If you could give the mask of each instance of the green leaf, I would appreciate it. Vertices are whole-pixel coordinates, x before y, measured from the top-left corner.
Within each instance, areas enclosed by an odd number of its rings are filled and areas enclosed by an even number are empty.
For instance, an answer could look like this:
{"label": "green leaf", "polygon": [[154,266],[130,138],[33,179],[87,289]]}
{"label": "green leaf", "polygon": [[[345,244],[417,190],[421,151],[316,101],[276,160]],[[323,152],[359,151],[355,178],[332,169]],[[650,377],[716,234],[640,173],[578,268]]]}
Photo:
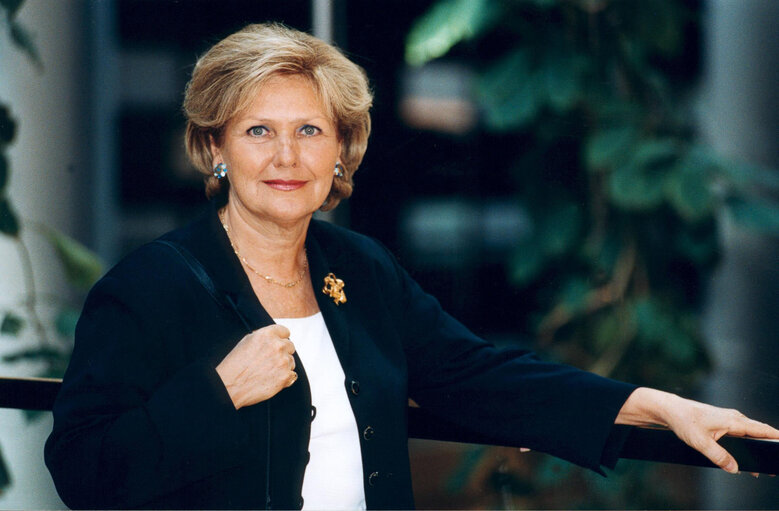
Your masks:
{"label": "green leaf", "polygon": [[772,168],[767,168],[752,164],[740,162],[728,161],[721,158],[718,162],[717,169],[736,187],[742,189],[762,189],[766,190],[779,191],[779,170]]}
{"label": "green leaf", "polygon": [[666,0],[643,0],[639,3],[644,9],[640,15],[639,34],[651,46],[666,55],[674,55],[680,51],[683,40],[682,36],[683,18],[677,6],[677,2]]}
{"label": "green leaf", "polygon": [[39,69],[43,69],[43,63],[32,36],[27,29],[14,20],[10,24],[10,33],[12,42],[21,50],[28,55],[28,56]]}
{"label": "green leaf", "polygon": [[638,138],[638,132],[632,125],[624,125],[598,131],[588,138],[585,145],[585,160],[588,170],[596,172],[624,164],[629,157],[629,151]]}
{"label": "green leaf", "polygon": [[499,60],[488,69],[479,79],[476,86],[476,96],[484,110],[486,123],[491,128],[497,130],[506,130],[523,126],[527,124],[535,118],[544,99],[544,90],[537,86],[537,77],[532,71],[528,52],[524,49],[520,49]]}
{"label": "green leaf", "polygon": [[2,323],[0,325],[0,334],[12,336],[17,336],[23,329],[25,325],[25,319],[11,312],[7,312],[3,319]]}
{"label": "green leaf", "polygon": [[513,283],[520,286],[528,284],[545,267],[546,259],[544,255],[540,250],[538,244],[531,241],[520,245],[515,251],[512,256],[510,263],[510,278]]}
{"label": "green leaf", "polygon": [[556,256],[566,252],[578,242],[582,221],[582,213],[580,207],[573,202],[561,202],[548,210],[547,216],[542,219],[536,232],[536,236],[545,254]]}
{"label": "green leaf", "polygon": [[697,322],[689,320],[687,314],[656,298],[647,298],[637,302],[633,308],[633,318],[637,328],[637,342],[646,349],[657,350],[661,351],[670,362],[683,366],[693,364],[698,356],[699,344],[696,334]]}
{"label": "green leaf", "polygon": [[637,328],[637,339],[640,345],[647,347],[652,347],[659,344],[662,344],[665,340],[675,328],[673,318],[663,306],[655,298],[648,298],[637,301],[634,305],[632,312],[633,321]]}
{"label": "green leaf", "polygon": [[21,6],[25,0],[0,0],[0,7],[4,8],[7,12],[8,19],[14,18],[18,10]]}
{"label": "green leaf", "polygon": [[708,265],[717,260],[720,255],[719,241],[716,229],[701,229],[680,228],[676,234],[674,247],[683,256],[694,262],[700,266]]}
{"label": "green leaf", "polygon": [[16,124],[10,114],[8,107],[4,105],[0,105],[0,148],[11,143],[15,137],[16,129]]}
{"label": "green leaf", "polygon": [[548,103],[553,110],[559,113],[565,113],[575,106],[582,94],[581,71],[584,64],[581,58],[575,55],[565,54],[560,54],[556,52],[550,52],[543,61],[539,73],[539,85],[543,85],[546,92]]}
{"label": "green leaf", "polygon": [[657,207],[663,202],[663,177],[654,176],[642,171],[642,169],[634,165],[627,165],[618,168],[610,174],[608,182],[608,191],[611,202],[623,209],[633,211],[643,211]]}
{"label": "green leaf", "polygon": [[631,161],[625,165],[619,167],[610,174],[608,185],[609,196],[613,203],[626,210],[643,211],[659,206],[662,202],[664,191],[664,182],[667,175],[674,166],[678,157],[678,145],[674,139],[653,139],[639,143]]}
{"label": "green leaf", "polygon": [[679,151],[678,142],[674,139],[666,138],[656,139],[645,140],[639,143],[633,160],[636,165],[649,168],[659,168],[668,167],[673,164],[678,159]]}
{"label": "green leaf", "polygon": [[7,198],[0,197],[0,233],[13,237],[17,237],[19,235],[20,227],[17,217],[12,208]]}
{"label": "green leaf", "polygon": [[6,186],[8,181],[9,168],[7,160],[4,154],[0,153],[0,193],[1,195]]}
{"label": "green leaf", "polygon": [[606,275],[611,275],[622,249],[623,243],[618,233],[611,229],[604,233],[604,237],[589,237],[586,243],[582,247],[582,255],[588,260],[593,268],[597,272],[601,272]]}
{"label": "green leaf", "polygon": [[697,222],[712,214],[715,202],[708,173],[703,169],[691,162],[684,161],[666,176],[665,183],[665,194],[670,203],[680,216],[688,222]]}
{"label": "green leaf", "polygon": [[559,302],[563,304],[570,313],[576,314],[584,309],[587,302],[587,298],[590,291],[591,287],[586,280],[580,277],[574,277],[565,284],[559,298]]}
{"label": "green leaf", "polygon": [[55,364],[62,360],[66,355],[59,351],[46,347],[36,347],[16,352],[2,356],[2,361],[9,363],[16,363],[24,361],[55,363]]}
{"label": "green leaf", "polygon": [[669,337],[663,345],[663,353],[673,362],[677,364],[686,366],[691,364],[695,361],[697,350],[695,339],[682,330],[675,328]]}
{"label": "green leaf", "polygon": [[64,267],[66,276],[69,282],[80,289],[87,290],[99,279],[103,272],[103,265],[95,254],[79,242],[57,231],[47,229],[44,234],[53,247]]}
{"label": "green leaf", "polygon": [[12,479],[11,474],[8,468],[4,457],[0,451],[0,494],[1,494],[12,485]]}
{"label": "green leaf", "polygon": [[623,337],[626,331],[632,330],[634,326],[630,315],[625,313],[625,304],[608,310],[605,314],[599,315],[595,321],[593,338],[595,348],[598,352],[602,352],[619,339]]}
{"label": "green leaf", "polygon": [[444,55],[455,45],[462,41],[470,39],[480,34],[489,24],[494,17],[496,3],[485,0],[444,0],[437,3],[413,24],[406,41],[405,59],[408,64],[417,66]]}
{"label": "green leaf", "polygon": [[57,333],[64,337],[70,338],[74,337],[77,323],[80,315],[79,311],[72,308],[63,308],[57,315],[54,322]]}
{"label": "green leaf", "polygon": [[34,422],[46,416],[46,412],[39,410],[28,410],[24,409],[26,410],[21,410],[25,419],[26,423],[29,424]]}
{"label": "green leaf", "polygon": [[66,372],[71,356],[70,351],[63,351],[56,357],[52,357],[47,364],[45,368],[37,373],[36,376],[42,378],[62,378]]}
{"label": "green leaf", "polygon": [[738,197],[733,197],[728,200],[727,204],[728,210],[733,220],[738,224],[742,226],[759,232],[768,234],[779,235],[779,206],[777,203],[755,198],[750,199]]}

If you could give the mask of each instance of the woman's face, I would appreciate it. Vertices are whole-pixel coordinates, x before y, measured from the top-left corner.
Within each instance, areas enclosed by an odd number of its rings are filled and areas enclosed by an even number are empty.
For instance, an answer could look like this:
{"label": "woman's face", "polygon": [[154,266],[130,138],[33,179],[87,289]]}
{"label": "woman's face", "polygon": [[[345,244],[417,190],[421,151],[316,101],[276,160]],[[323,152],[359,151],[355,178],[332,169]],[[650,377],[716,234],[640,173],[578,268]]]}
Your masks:
{"label": "woman's face", "polygon": [[292,225],[306,219],[322,205],[329,193],[334,175],[334,166],[340,154],[341,146],[335,125],[309,81],[299,76],[277,76],[264,84],[248,108],[237,115],[228,123],[219,146],[212,142],[213,165],[223,162],[227,167],[230,184],[229,199],[232,205],[260,220],[269,220],[280,225]]}

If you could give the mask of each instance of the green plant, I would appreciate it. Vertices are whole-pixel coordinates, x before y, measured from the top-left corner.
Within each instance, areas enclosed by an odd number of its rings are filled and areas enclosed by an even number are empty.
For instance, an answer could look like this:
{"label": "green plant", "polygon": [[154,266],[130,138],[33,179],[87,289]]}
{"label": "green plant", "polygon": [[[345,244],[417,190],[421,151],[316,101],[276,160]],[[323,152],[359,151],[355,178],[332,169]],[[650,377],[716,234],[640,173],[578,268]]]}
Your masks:
{"label": "green plant", "polygon": [[[524,328],[538,337],[541,348],[565,361],[608,376],[688,394],[710,365],[701,332],[700,306],[708,279],[722,252],[719,234],[725,216],[741,225],[774,235],[779,234],[779,177],[769,170],[722,158],[699,140],[693,121],[689,95],[697,77],[695,60],[688,51],[699,31],[700,7],[697,2],[674,0],[441,0],[415,22],[407,38],[406,61],[415,66],[443,56],[470,61],[479,74],[473,97],[483,113],[484,129],[499,135],[509,146],[526,148],[505,163],[515,169],[515,193],[533,221],[532,235],[525,237],[507,265],[513,284],[526,291],[534,311]],[[558,502],[557,506],[600,505],[591,494],[590,500]],[[646,477],[646,467],[629,470],[629,477]],[[536,490],[550,484],[537,477]],[[646,507],[661,507],[661,501],[647,501]],[[642,505],[630,500],[615,505]]]}
{"label": "green plant", "polygon": [[[103,272],[102,265],[96,256],[81,244],[62,233],[43,225],[36,225],[33,231],[42,236],[48,241],[62,265],[64,274],[71,288],[67,296],[41,296],[36,287],[35,272],[29,248],[22,235],[27,227],[17,214],[8,193],[8,184],[10,180],[10,161],[7,155],[7,150],[15,139],[17,124],[8,105],[0,103],[0,234],[14,244],[18,252],[25,289],[21,303],[0,305],[0,337],[7,339],[21,338],[29,333],[34,342],[3,356],[2,360],[6,363],[34,362],[41,370],[34,376],[45,377],[59,377],[63,375],[69,359],[78,312],[84,294]],[[13,45],[23,51],[38,68],[42,70],[42,63],[32,38],[27,30],[15,19],[23,0],[0,0],[0,20],[6,24]],[[10,484],[10,475],[4,462],[0,456],[0,492]],[[25,410],[28,420],[38,415]],[[44,308],[48,311],[44,314],[40,310]]]}

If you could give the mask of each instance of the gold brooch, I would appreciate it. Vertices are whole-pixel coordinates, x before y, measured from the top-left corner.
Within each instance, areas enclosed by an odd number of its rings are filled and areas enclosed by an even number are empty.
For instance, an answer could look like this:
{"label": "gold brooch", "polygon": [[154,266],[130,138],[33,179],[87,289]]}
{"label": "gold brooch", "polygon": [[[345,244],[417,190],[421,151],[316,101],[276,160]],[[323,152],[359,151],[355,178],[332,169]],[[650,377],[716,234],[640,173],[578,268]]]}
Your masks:
{"label": "gold brooch", "polygon": [[336,278],[333,273],[329,273],[324,279],[325,285],[321,292],[333,298],[335,304],[339,305],[347,302],[346,296],[343,290],[345,283],[340,279]]}

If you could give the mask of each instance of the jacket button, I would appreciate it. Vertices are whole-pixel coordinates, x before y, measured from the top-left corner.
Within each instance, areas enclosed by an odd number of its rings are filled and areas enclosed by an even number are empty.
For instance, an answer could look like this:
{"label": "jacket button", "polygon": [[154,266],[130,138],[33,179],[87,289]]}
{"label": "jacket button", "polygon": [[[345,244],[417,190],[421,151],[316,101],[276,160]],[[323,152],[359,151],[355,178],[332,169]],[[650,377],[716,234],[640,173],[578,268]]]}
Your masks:
{"label": "jacket button", "polygon": [[351,391],[354,396],[359,395],[360,389],[360,385],[359,381],[356,380],[352,380],[350,386]]}
{"label": "jacket button", "polygon": [[302,496],[299,501],[299,509],[302,509],[304,504],[304,499]]}
{"label": "jacket button", "polygon": [[310,415],[311,413],[311,419],[309,420],[313,421],[316,417],[317,413],[317,411],[316,407],[312,405]]}
{"label": "jacket button", "polygon": [[374,472],[369,475],[368,482],[371,487],[375,486],[376,483],[379,477],[379,472]]}
{"label": "jacket button", "polygon": [[369,440],[373,437],[375,433],[374,429],[370,426],[367,426],[363,432],[363,436],[365,440]]}

